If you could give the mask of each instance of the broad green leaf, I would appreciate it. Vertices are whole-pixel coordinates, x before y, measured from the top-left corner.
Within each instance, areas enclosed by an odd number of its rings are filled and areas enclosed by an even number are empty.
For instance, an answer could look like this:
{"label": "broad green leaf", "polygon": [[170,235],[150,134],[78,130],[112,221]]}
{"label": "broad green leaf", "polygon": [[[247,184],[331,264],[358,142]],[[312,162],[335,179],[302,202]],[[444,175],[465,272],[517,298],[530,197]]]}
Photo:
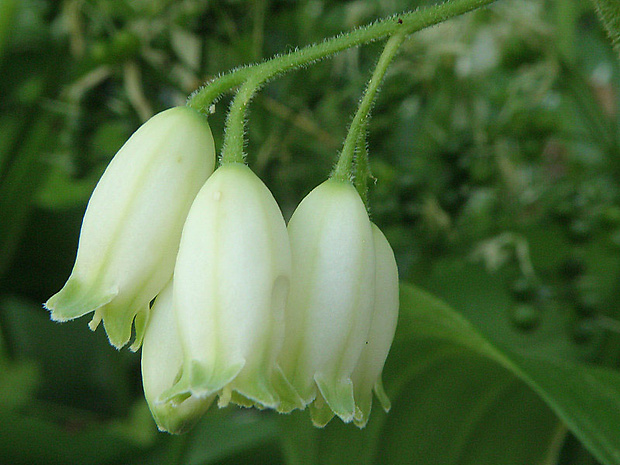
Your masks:
{"label": "broad green leaf", "polygon": [[[156,429],[152,423],[145,402],[140,402],[133,412],[129,412],[126,418],[100,422],[90,414],[73,411],[68,411],[65,416],[72,419],[63,424],[48,419],[39,412],[21,412],[0,410],[0,453],[3,463],[24,464],[92,465],[115,462],[128,464],[127,458],[142,453],[154,443]],[[57,405],[48,407],[49,412],[63,410],[62,406]]]}
{"label": "broad green leaf", "polygon": [[620,464],[620,382],[620,374],[614,371],[553,359],[548,359],[519,354],[511,351],[501,351],[490,343],[468,322],[442,302],[413,287],[403,285],[401,294],[402,316],[400,331],[414,338],[431,339],[470,350],[472,355],[477,354],[497,363],[536,392],[564,423],[601,462],[609,465]]}
{"label": "broad green leaf", "polygon": [[434,463],[461,465],[491,463],[496,465],[555,464],[568,429],[605,465],[620,464],[620,375],[613,371],[552,359],[545,359],[498,348],[465,319],[441,301],[414,287],[402,284],[401,289],[401,312],[397,336],[384,373],[385,384],[393,403],[391,412],[386,415],[375,405],[367,429],[362,430],[334,421],[323,430],[308,428],[309,419],[302,413],[287,419],[282,429],[283,450],[289,464],[315,463],[320,464],[356,463],[363,464],[423,464]]}
{"label": "broad green leaf", "polygon": [[[435,295],[440,295],[483,335],[491,342],[497,343],[504,347],[526,350],[533,353],[540,353],[561,357],[579,358],[589,348],[574,345],[568,332],[570,313],[553,302],[535,303],[534,308],[539,318],[536,327],[529,331],[520,331],[511,320],[510,311],[519,303],[510,293],[510,279],[505,278],[507,273],[488,273],[482,263],[473,263],[468,260],[458,260],[454,257],[436,260],[431,271],[423,282],[424,288]],[[556,244],[545,239],[540,239],[549,249]],[[548,263],[553,259],[545,257]]]}
{"label": "broad green leaf", "polygon": [[425,342],[410,343],[422,361],[414,364],[407,381],[395,390],[393,410],[388,414],[375,456],[375,463],[380,463],[380,457],[389,457],[389,463],[494,464],[544,464],[557,456],[559,440],[563,439],[565,431],[551,411],[531,390],[492,361],[453,347]]}
{"label": "broad green leaf", "polygon": [[[141,465],[177,464],[190,465],[207,465],[215,463],[233,463],[237,465],[248,463],[255,465],[262,462],[257,457],[257,449],[271,458],[263,463],[273,464],[277,462],[277,435],[278,431],[276,417],[268,412],[258,412],[253,409],[242,409],[230,407],[221,410],[214,405],[205,415],[192,431],[183,435],[175,436],[163,433],[159,435],[160,443],[149,455],[140,462]],[[249,460],[242,460],[247,456]]]}
{"label": "broad green leaf", "polygon": [[242,410],[231,408],[220,410],[213,406],[211,411],[207,413],[205,417],[192,433],[185,456],[187,465],[205,465],[209,464],[251,448],[263,443],[275,442],[277,431],[277,427],[274,416],[266,412],[259,412],[252,410]]}
{"label": "broad green leaf", "polygon": [[[293,464],[319,463],[334,465],[345,463],[386,465],[415,464],[477,465],[482,464],[506,465],[543,464],[558,453],[558,439],[563,438],[564,431],[554,415],[535,394],[494,362],[457,347],[427,340],[406,338],[396,344],[385,377],[392,402],[392,410],[387,415],[376,406],[364,431],[333,420],[325,429],[307,432],[315,445],[313,461],[304,456],[299,460],[289,460]],[[299,423],[308,423],[309,419],[300,414]],[[305,445],[297,450],[307,451],[309,446]],[[290,435],[289,428],[283,434]]]}
{"label": "broad green leaf", "polygon": [[[43,309],[40,303],[14,297],[2,297],[0,301],[0,315],[6,323],[4,328],[13,351],[36,365],[40,376],[37,395],[39,401],[62,404],[80,410],[95,412],[103,416],[117,415],[124,416],[133,403],[133,377],[137,359],[136,355],[127,351],[120,353],[110,346],[104,333],[98,331],[93,334],[87,327],[83,319],[75,322],[60,325],[50,320],[48,312]],[[45,416],[61,421],[66,419],[56,417],[54,410]]]}

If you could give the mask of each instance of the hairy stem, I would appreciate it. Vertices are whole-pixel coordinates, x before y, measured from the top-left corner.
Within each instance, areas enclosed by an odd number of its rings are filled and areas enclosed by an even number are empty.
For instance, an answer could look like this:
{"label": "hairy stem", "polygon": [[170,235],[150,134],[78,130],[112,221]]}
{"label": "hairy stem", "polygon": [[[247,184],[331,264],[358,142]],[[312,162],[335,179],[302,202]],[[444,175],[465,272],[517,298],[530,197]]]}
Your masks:
{"label": "hairy stem", "polygon": [[[394,36],[389,42],[387,48],[393,49],[392,58],[400,44],[409,34],[493,2],[496,0],[454,0],[435,6],[378,21],[370,25],[327,40],[319,44],[308,46],[285,55],[275,57],[258,65],[238,69],[222,76],[198,91],[188,101],[188,105],[198,110],[206,113],[219,95],[231,88],[243,83],[232,102],[227,117],[224,141],[221,158],[221,163],[233,163],[244,162],[245,157],[243,151],[246,109],[254,94],[269,80],[278,75],[352,47],[371,42],[387,37]],[[336,167],[334,176],[340,178],[343,170],[347,170],[346,159],[342,168]],[[372,80],[369,89],[372,100],[377,89],[371,90]],[[373,104],[371,99],[368,105],[368,112]],[[348,166],[348,173],[352,165],[352,159]],[[351,144],[355,147],[356,137]],[[381,76],[386,72],[383,68]]]}
{"label": "hairy stem", "polygon": [[322,59],[347,49],[387,38],[397,33],[408,35],[425,28],[495,2],[497,0],[451,0],[439,5],[421,9],[383,19],[368,25],[326,40],[321,43],[311,45],[273,58],[259,64],[238,68],[224,74],[210,82],[190,96],[187,104],[201,112],[208,113],[210,106],[224,93],[240,85],[251,76],[260,75],[262,84],[277,75],[285,72]]}
{"label": "hairy stem", "polygon": [[[379,87],[391,62],[404,40],[406,36],[399,33],[389,39],[380,57],[361,101],[352,122],[345,140],[342,151],[336,166],[332,172],[331,177],[342,180],[349,180],[352,176],[352,167],[357,145],[358,146],[360,135],[364,135],[368,117],[376,96]],[[365,167],[366,173],[357,173],[367,179],[367,167]],[[363,180],[365,185],[366,179]]]}

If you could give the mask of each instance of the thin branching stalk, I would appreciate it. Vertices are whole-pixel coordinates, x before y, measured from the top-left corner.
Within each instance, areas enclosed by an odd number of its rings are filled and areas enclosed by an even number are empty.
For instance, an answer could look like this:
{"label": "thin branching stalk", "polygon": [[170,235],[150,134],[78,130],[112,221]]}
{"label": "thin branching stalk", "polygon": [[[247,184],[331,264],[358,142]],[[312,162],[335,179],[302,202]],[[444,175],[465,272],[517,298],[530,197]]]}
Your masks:
{"label": "thin branching stalk", "polygon": [[190,96],[187,105],[207,114],[212,105],[221,94],[244,83],[231,104],[226,123],[226,131],[221,159],[222,163],[233,162],[243,162],[243,140],[246,109],[253,95],[267,82],[276,76],[327,57],[344,50],[397,35],[404,38],[415,32],[492,3],[497,0],[452,0],[439,5],[393,16],[341,35],[328,39],[321,43],[312,45],[278,56],[259,64],[236,69],[219,77]]}

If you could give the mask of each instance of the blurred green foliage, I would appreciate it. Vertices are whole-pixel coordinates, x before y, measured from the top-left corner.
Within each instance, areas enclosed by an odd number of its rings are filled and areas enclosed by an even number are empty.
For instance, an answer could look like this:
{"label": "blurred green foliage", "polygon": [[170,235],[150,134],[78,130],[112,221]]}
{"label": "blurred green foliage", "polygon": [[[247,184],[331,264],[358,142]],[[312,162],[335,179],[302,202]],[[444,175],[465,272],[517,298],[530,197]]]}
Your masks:
{"label": "blurred green foliage", "polygon": [[[139,355],[110,348],[101,329],[91,334],[82,320],[61,325],[51,322],[40,304],[63,285],[74,260],[81,218],[91,192],[109,160],[137,126],[155,112],[180,103],[201,83],[223,72],[430,2],[304,0],[300,1],[100,0],[0,0],[0,407],[0,463],[33,464],[389,463],[494,464],[620,464],[620,305],[620,165],[618,112],[620,77],[617,57],[592,5],[578,0],[500,0],[493,6],[412,36],[392,65],[377,102],[369,130],[370,163],[377,181],[370,191],[371,215],[395,248],[402,280],[419,287],[403,286],[401,322],[384,377],[394,407],[387,416],[376,407],[365,431],[334,421],[323,430],[312,429],[306,412],[286,416],[247,410],[212,410],[192,433],[177,438],[157,432],[141,394]],[[249,163],[273,191],[287,218],[301,198],[328,175],[380,48],[380,43],[347,52],[274,80],[254,100],[248,119]],[[220,148],[228,97],[224,97],[209,120]],[[447,303],[443,304],[418,289],[422,287]]]}

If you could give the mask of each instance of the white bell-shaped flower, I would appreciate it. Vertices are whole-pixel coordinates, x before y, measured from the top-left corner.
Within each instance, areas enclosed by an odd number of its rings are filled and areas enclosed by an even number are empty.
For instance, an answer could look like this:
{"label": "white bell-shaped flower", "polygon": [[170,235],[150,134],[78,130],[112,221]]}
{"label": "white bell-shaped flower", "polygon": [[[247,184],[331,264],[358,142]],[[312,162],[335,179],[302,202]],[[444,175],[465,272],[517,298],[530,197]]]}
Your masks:
{"label": "white bell-shaped flower", "polygon": [[157,297],[151,310],[143,341],[141,365],[144,394],[152,414],[160,430],[176,434],[189,430],[200,418],[209,407],[215,396],[203,398],[192,396],[177,401],[157,402],[161,394],[173,386],[182,367],[183,361],[182,346],[178,331],[172,304],[173,288],[171,281]]}
{"label": "white bell-shaped flower", "polygon": [[270,191],[246,165],[230,162],[217,169],[198,194],[185,223],[174,274],[174,306],[184,351],[182,376],[177,384],[160,398],[163,402],[188,396],[207,397],[218,393],[220,407],[231,401],[242,405],[275,408],[279,402],[273,383],[282,384],[281,375],[276,365],[276,357],[284,338],[284,308],[289,289],[291,266],[289,241],[282,214]]}
{"label": "white bell-shaped flower", "polygon": [[[346,422],[353,421],[356,411],[353,383],[351,377],[367,340],[372,316],[375,292],[375,259],[372,228],[364,204],[351,183],[331,179],[318,186],[299,204],[288,225],[293,264],[293,274],[290,297],[287,304],[285,341],[279,359],[284,374],[305,405],[312,402],[311,413],[314,423],[321,427],[333,416],[332,411]],[[281,411],[287,411],[295,407],[295,400],[282,393]]]}
{"label": "white bell-shaped flower", "polygon": [[135,317],[136,338],[132,348],[137,349],[141,342],[150,302],[162,289],[172,276],[183,224],[194,197],[212,172],[215,160],[213,139],[206,118],[190,107],[176,107],[157,114],[140,127],[123,146],[110,163],[96,187],[88,204],[82,225],[76,261],[70,277],[64,287],[45,304],[54,320],[63,322],[95,311],[90,327],[94,330],[102,319],[111,344],[118,348],[126,344],[131,336],[131,328]]}
{"label": "white bell-shaped flower", "polygon": [[396,261],[390,244],[377,226],[372,223],[375,255],[375,296],[372,320],[366,344],[363,349],[352,377],[354,387],[357,411],[354,421],[357,426],[364,427],[368,421],[372,404],[372,391],[374,391],[386,413],[390,408],[390,402],[383,388],[381,374],[393,340],[397,324],[399,307],[399,295],[398,272]]}

